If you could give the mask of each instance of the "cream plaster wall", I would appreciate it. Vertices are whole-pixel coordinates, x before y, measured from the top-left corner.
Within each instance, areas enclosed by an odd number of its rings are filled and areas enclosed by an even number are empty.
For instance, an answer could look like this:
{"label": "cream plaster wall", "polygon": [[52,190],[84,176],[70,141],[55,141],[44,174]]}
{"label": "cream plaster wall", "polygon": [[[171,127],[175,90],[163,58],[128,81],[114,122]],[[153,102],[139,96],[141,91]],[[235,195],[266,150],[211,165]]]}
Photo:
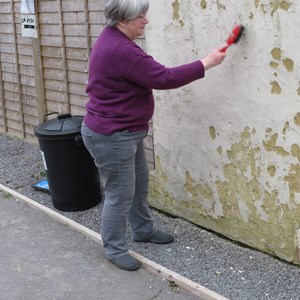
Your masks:
{"label": "cream plaster wall", "polygon": [[228,48],[226,61],[221,65],[208,71],[205,78],[180,89],[156,92],[156,111],[154,117],[154,141],[156,170],[152,172],[150,199],[152,205],[256,248],[297,263],[296,249],[297,245],[295,236],[300,223],[300,44],[299,40],[300,18],[300,1],[262,0],[237,1],[229,0],[203,1],[187,0],[151,0],[148,14],[150,21],[146,32],[148,53],[163,64],[170,67],[203,58],[209,51],[225,41],[234,24],[239,23],[246,27],[245,34],[238,44]]}

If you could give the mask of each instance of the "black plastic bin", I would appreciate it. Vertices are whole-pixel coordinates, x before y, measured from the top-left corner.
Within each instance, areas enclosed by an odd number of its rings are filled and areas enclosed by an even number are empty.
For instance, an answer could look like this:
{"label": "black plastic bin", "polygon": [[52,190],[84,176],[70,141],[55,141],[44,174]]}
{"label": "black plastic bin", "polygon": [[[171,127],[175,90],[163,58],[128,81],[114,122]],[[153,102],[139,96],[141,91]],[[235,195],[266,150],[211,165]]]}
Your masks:
{"label": "black plastic bin", "polygon": [[82,141],[82,137],[80,132],[83,116],[73,116],[69,114],[64,114],[45,122],[35,127],[34,131],[38,139],[47,175],[50,193],[54,207],[62,211],[79,211],[88,209],[98,204],[101,200],[101,193],[99,173],[88,151],[85,147]]}

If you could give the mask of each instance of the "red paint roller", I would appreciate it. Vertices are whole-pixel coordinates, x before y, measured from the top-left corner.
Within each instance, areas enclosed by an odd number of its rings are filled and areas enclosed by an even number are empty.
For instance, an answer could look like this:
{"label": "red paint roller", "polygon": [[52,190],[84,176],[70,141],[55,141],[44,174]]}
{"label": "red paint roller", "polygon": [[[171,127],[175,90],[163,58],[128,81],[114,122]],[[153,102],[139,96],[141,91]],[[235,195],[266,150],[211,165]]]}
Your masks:
{"label": "red paint roller", "polygon": [[227,45],[220,50],[220,52],[226,52],[227,48],[234,43],[237,43],[242,35],[245,29],[246,28],[242,25],[236,25],[233,29],[229,36],[227,40]]}

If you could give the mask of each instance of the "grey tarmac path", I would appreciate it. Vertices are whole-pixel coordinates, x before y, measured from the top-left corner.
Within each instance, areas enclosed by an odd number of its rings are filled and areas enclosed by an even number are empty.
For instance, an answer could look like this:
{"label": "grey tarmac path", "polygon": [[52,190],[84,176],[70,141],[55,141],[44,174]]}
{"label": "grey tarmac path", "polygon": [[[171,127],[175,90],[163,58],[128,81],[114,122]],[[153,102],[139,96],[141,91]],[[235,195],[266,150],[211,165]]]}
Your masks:
{"label": "grey tarmac path", "polygon": [[90,300],[96,299],[119,300],[191,300],[200,298],[177,286],[172,286],[169,281],[162,277],[152,273],[143,268],[133,272],[121,271],[106,260],[102,247],[90,238],[68,226],[57,221],[46,214],[19,201],[4,191],[0,191],[0,283],[0,300],[7,300],[51,300],[63,300],[67,299]]}

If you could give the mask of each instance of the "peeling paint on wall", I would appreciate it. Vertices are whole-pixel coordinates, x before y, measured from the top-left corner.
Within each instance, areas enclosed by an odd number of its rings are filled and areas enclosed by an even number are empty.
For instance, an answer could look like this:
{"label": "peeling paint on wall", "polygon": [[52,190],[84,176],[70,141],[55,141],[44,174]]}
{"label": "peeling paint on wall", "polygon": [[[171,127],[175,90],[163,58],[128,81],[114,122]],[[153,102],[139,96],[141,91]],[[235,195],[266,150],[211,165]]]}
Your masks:
{"label": "peeling paint on wall", "polygon": [[269,166],[268,166],[267,170],[270,176],[273,177],[275,176],[276,172],[276,166],[272,165],[271,165]]}
{"label": "peeling paint on wall", "polygon": [[[283,58],[284,51],[282,49],[278,48],[273,48],[271,52],[272,58],[275,59],[270,62],[270,67],[279,71],[279,68],[281,64],[282,62],[282,64],[288,73],[292,73],[294,70],[294,61],[290,58],[287,57]],[[274,94],[279,95],[282,93],[282,89],[280,85],[277,80],[273,80],[270,82],[271,88],[271,93]],[[274,76],[274,77],[278,77],[278,73],[276,72],[275,71]]]}
{"label": "peeling paint on wall", "polygon": [[276,60],[281,60],[282,54],[282,50],[279,48],[275,48],[273,49],[272,49],[271,53],[273,58]]}
{"label": "peeling paint on wall", "polygon": [[271,61],[270,64],[271,68],[276,69],[279,67],[279,63],[277,62]]}
{"label": "peeling paint on wall", "polygon": [[223,150],[221,146],[219,146],[217,147],[217,151],[221,156],[223,151]]}
{"label": "peeling paint on wall", "polygon": [[272,81],[270,82],[271,88],[271,93],[274,94],[280,95],[282,91],[282,89],[278,82],[279,81]]}
{"label": "peeling paint on wall", "polygon": [[295,125],[300,126],[300,112],[298,112],[294,117],[294,121]]}
{"label": "peeling paint on wall", "polygon": [[274,152],[281,156],[285,157],[289,155],[289,152],[284,149],[283,147],[275,145],[277,144],[278,135],[279,134],[275,133],[269,137],[269,140],[265,141],[263,141],[263,145],[266,151],[270,152]]}
{"label": "peeling paint on wall", "polygon": [[260,3],[263,1],[259,0],[256,0],[254,1],[256,9],[260,8],[263,13],[266,14],[269,10],[272,17],[274,16],[274,15],[279,9],[284,11],[288,11],[291,5],[292,4],[287,1],[279,0],[271,0],[269,4]]}
{"label": "peeling paint on wall", "polygon": [[184,22],[181,20],[180,15],[180,5],[178,0],[176,0],[172,3],[173,11],[173,19],[174,21],[178,21],[181,27],[185,26],[184,25]]}
{"label": "peeling paint on wall", "polygon": [[294,63],[292,59],[288,58],[287,58],[283,60],[283,63],[285,67],[288,72],[293,72],[294,70]]}
{"label": "peeling paint on wall", "polygon": [[[247,238],[247,243],[290,261],[295,261],[294,249],[294,237],[295,227],[299,226],[300,220],[296,225],[290,222],[293,215],[300,213],[300,154],[300,147],[295,143],[291,148],[291,155],[297,159],[298,163],[292,163],[282,179],[289,189],[289,199],[280,199],[278,189],[270,184],[271,178],[277,179],[279,175],[277,164],[270,164],[266,166],[265,174],[260,165],[260,158],[262,154],[262,150],[253,140],[257,134],[255,128],[246,127],[240,135],[240,141],[234,144],[226,151],[228,162],[222,166],[224,178],[215,180],[214,185],[204,182],[200,179],[195,180],[189,170],[185,172],[184,188],[189,196],[184,199],[178,199],[168,190],[169,178],[160,161],[160,157],[156,157],[156,173],[151,175],[150,202],[157,208],[164,210],[169,213],[181,216],[192,222],[214,230],[234,239],[239,235],[239,240],[243,241],[243,236]],[[279,156],[284,158],[290,155],[283,147],[278,145],[279,134],[273,132],[272,128],[266,128],[266,140],[262,142],[264,149],[268,152],[272,152]],[[289,127],[289,122],[285,122],[282,132],[285,136]],[[296,123],[300,122],[300,113],[295,116]],[[271,242],[274,238],[281,243],[275,245]],[[265,178],[265,188],[261,184],[262,178]],[[266,178],[266,173],[270,179]]]}
{"label": "peeling paint on wall", "polygon": [[216,199],[215,199],[213,191],[209,185],[200,181],[196,182],[190,175],[189,171],[186,171],[186,178],[184,186],[186,190],[191,197],[191,203],[198,203],[198,212],[204,215],[209,215],[215,218],[217,218],[223,215],[222,208],[218,206]]}
{"label": "peeling paint on wall", "polygon": [[216,136],[216,131],[214,127],[210,126],[209,128],[209,132],[212,139],[215,140]]}
{"label": "peeling paint on wall", "polygon": [[295,144],[293,144],[291,148],[291,152],[292,156],[293,156],[297,158],[299,163],[300,163],[300,149],[299,145]]}
{"label": "peeling paint on wall", "polygon": [[[151,176],[150,203],[155,202],[155,207],[172,214],[179,215],[195,223],[212,229],[233,238],[238,235],[247,237],[247,242],[263,249],[267,252],[278,255],[289,261],[294,260],[293,255],[288,256],[289,248],[293,251],[294,227],[290,223],[291,214],[297,213],[300,209],[294,205],[281,203],[278,200],[278,190],[274,188],[267,182],[265,189],[261,186],[262,170],[258,163],[261,150],[257,145],[253,144],[252,139],[256,134],[256,130],[246,127],[240,136],[240,141],[232,145],[230,149],[226,151],[229,162],[223,166],[224,179],[215,180],[216,195],[211,185],[198,180],[193,179],[189,171],[185,171],[185,180],[184,187],[190,197],[186,199],[177,199],[166,187],[169,180],[167,173],[161,163],[160,158],[156,156],[156,173]],[[295,202],[300,191],[300,166],[295,164],[291,166],[288,174],[284,178],[290,189],[290,201]],[[271,137],[266,146],[269,151],[274,151],[281,156],[281,147],[276,146],[277,134],[272,134],[272,129],[265,130]],[[270,178],[276,178],[277,168],[273,163],[266,168]],[[300,158],[300,147],[293,146],[292,155]],[[275,236],[280,243],[278,251],[269,238]],[[231,225],[232,221],[236,225],[233,232]],[[280,209],[275,210],[273,206],[280,206]]]}
{"label": "peeling paint on wall", "polygon": [[[289,173],[288,175],[284,177],[284,181],[285,181],[288,183],[290,192],[290,201],[294,202],[296,204],[300,204],[299,197],[297,201],[297,194],[300,195],[300,165],[298,164],[292,164],[290,168]],[[295,208],[298,206],[296,205],[292,207]]]}
{"label": "peeling paint on wall", "polygon": [[206,9],[207,8],[207,4],[206,0],[201,0],[200,5],[200,6],[202,9]]}
{"label": "peeling paint on wall", "polygon": [[217,6],[218,10],[225,10],[226,8],[224,4],[223,4],[218,0],[217,0],[216,4],[217,2]]}
{"label": "peeling paint on wall", "polygon": [[277,12],[278,9],[285,10],[283,11],[288,11],[291,5],[289,2],[280,0],[273,0],[275,1],[270,1],[270,5],[272,9],[271,14],[272,17],[276,11]]}
{"label": "peeling paint on wall", "polygon": [[285,135],[286,134],[288,129],[289,129],[289,122],[286,122],[284,127],[282,131],[283,135]]}
{"label": "peeling paint on wall", "polygon": [[[156,162],[156,169],[151,173],[150,190],[150,204],[155,207],[181,217],[243,243],[293,262],[300,263],[296,261],[294,239],[295,229],[300,227],[300,112],[294,111],[300,101],[299,52],[296,46],[299,24],[300,2],[268,0],[239,1],[235,2],[220,0],[210,2],[206,0],[192,1],[172,0],[153,1],[156,10],[151,17],[159,19],[163,24],[163,35],[156,35],[152,29],[149,45],[160,44],[159,49],[151,48],[155,57],[164,59],[166,63],[188,62],[205,54],[214,45],[214,41],[223,40],[223,33],[233,20],[245,25],[247,30],[243,40],[228,52],[225,62],[202,81],[193,83],[186,87],[170,91],[157,91],[155,127],[154,132]],[[163,20],[162,3],[173,20]],[[175,51],[169,51],[169,40],[178,46]],[[185,22],[184,28],[179,28],[181,19]],[[166,114],[167,105],[174,113]],[[214,23],[218,30],[210,31]],[[182,34],[176,40],[176,33]]]}

